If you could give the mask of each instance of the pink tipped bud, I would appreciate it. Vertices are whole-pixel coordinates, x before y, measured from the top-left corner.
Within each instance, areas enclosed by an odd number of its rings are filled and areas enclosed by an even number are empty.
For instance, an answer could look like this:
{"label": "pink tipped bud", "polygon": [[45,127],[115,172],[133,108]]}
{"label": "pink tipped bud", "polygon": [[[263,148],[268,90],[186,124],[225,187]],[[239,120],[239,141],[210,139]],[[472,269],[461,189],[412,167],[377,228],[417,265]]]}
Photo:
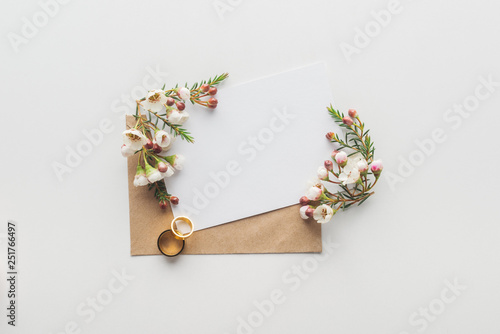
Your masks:
{"label": "pink tipped bud", "polygon": [[152,149],[153,147],[153,143],[149,138],[144,146],[146,149]]}
{"label": "pink tipped bud", "polygon": [[313,217],[313,215],[314,209],[313,209],[307,205],[304,205],[300,208],[299,212],[302,219],[306,220]]}
{"label": "pink tipped bud", "polygon": [[175,196],[171,196],[170,198],[170,202],[175,205],[177,205],[179,202],[179,198]]}
{"label": "pink tipped bud", "polygon": [[335,156],[340,152],[338,150],[334,150],[331,155],[332,159],[335,159]]}
{"label": "pink tipped bud", "polygon": [[332,171],[333,169],[333,162],[330,160],[325,160],[324,164],[325,168],[329,171]]}
{"label": "pink tipped bud", "polygon": [[177,103],[176,101],[176,106],[179,111],[183,111],[185,108],[185,104],[182,102],[178,101]]}
{"label": "pink tipped bud", "polygon": [[210,87],[208,84],[202,84],[200,88],[201,92],[206,93],[209,91]]}
{"label": "pink tipped bud", "polygon": [[302,206],[309,204],[310,200],[305,196],[302,196],[299,201]]}
{"label": "pink tipped bud", "polygon": [[163,162],[159,162],[157,168],[161,173],[166,173],[168,170],[168,166],[167,164]]}
{"label": "pink tipped bud", "polygon": [[161,209],[166,209],[168,206],[167,201],[161,201],[160,200],[159,205]]}
{"label": "pink tipped bud", "polygon": [[349,126],[353,125],[353,121],[350,117],[346,116],[342,119],[342,120],[344,124]]}
{"label": "pink tipped bud", "polygon": [[356,110],[354,109],[349,109],[348,111],[348,115],[352,118],[356,118],[358,114]]}
{"label": "pink tipped bud", "polygon": [[307,209],[305,213],[307,217],[312,218],[314,213],[314,209],[310,207],[308,208]]}
{"label": "pink tipped bud", "polygon": [[217,89],[216,87],[212,87],[208,90],[208,94],[213,96],[214,95],[218,94],[217,93]]}
{"label": "pink tipped bud", "polygon": [[155,143],[153,146],[153,149],[154,153],[158,154],[162,152],[162,147]]}
{"label": "pink tipped bud", "polygon": [[375,176],[379,176],[383,169],[383,165],[381,160],[376,160],[372,162],[371,166],[371,170]]}
{"label": "pink tipped bud", "polygon": [[167,103],[167,106],[173,106],[175,104],[175,100],[173,98],[169,97],[167,99],[166,105]]}
{"label": "pink tipped bud", "polygon": [[348,158],[346,152],[342,151],[338,153],[337,153],[335,157],[335,160],[338,165],[342,167],[343,167],[346,165]]}
{"label": "pink tipped bud", "polygon": [[333,137],[334,139],[335,134],[332,132],[328,132],[325,136],[328,140],[332,140]]}

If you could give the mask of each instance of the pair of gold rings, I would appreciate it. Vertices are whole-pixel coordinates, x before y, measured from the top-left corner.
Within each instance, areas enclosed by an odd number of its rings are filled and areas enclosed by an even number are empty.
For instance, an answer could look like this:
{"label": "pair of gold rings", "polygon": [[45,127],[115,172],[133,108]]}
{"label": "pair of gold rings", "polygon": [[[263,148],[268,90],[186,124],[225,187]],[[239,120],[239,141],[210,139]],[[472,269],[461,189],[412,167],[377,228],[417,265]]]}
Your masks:
{"label": "pair of gold rings", "polygon": [[[157,244],[159,249],[161,253],[169,257],[177,256],[183,251],[185,244],[185,240],[193,234],[194,230],[194,226],[191,220],[184,216],[180,216],[174,218],[171,222],[170,228],[162,232],[158,238]],[[182,231],[179,227],[179,223],[186,226],[190,229],[189,231],[185,230]]]}

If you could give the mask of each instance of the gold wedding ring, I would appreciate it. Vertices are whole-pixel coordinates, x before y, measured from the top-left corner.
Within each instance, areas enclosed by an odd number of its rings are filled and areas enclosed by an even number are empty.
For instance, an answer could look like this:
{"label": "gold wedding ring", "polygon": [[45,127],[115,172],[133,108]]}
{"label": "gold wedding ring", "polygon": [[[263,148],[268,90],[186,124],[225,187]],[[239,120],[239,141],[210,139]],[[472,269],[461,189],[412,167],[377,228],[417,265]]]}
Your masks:
{"label": "gold wedding ring", "polygon": [[[194,231],[194,226],[191,220],[184,216],[180,216],[174,218],[171,223],[170,229],[163,231],[158,238],[157,243],[158,248],[161,253],[169,257],[177,256],[183,251],[185,244],[185,239],[191,236]],[[178,221],[184,222],[189,226],[190,230],[189,232],[185,232],[180,231],[177,225]]]}
{"label": "gold wedding ring", "polygon": [[[191,236],[194,230],[194,227],[192,221],[188,218],[184,216],[180,216],[174,218],[171,223],[171,229],[174,235],[174,237],[180,240],[184,240]],[[190,231],[186,233],[181,232],[178,228],[177,224],[175,223],[179,221],[184,222],[190,227]]]}
{"label": "gold wedding ring", "polygon": [[185,244],[185,240],[180,240],[174,237],[174,235],[170,229],[168,229],[161,233],[158,238],[157,245],[161,253],[169,257],[175,256],[181,253],[184,248]]}

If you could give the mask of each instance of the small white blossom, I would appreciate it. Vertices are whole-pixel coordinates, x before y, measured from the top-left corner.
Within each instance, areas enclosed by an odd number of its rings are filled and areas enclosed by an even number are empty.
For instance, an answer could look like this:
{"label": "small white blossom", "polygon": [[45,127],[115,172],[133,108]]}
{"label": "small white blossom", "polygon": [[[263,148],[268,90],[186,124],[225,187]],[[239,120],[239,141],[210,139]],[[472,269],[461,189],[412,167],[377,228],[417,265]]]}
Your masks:
{"label": "small white blossom", "polygon": [[133,155],[136,151],[132,149],[128,146],[124,144],[121,148],[121,153],[123,157],[129,157]]}
{"label": "small white blossom", "polygon": [[325,167],[321,166],[318,170],[317,172],[318,178],[322,180],[326,180],[328,177],[328,171]]}
{"label": "small white blossom", "polygon": [[145,100],[140,102],[141,104],[146,110],[150,110],[154,112],[160,112],[163,108],[167,101],[167,98],[165,94],[165,91],[161,90],[151,90],[147,95]]}
{"label": "small white blossom", "polygon": [[172,165],[174,169],[181,170],[183,169],[184,161],[185,163],[185,158],[183,155],[177,154],[174,159]]}
{"label": "small white blossom", "polygon": [[153,183],[163,179],[163,177],[159,171],[155,168],[151,167],[152,168],[147,168],[147,172],[146,176],[149,183]]}
{"label": "small white blossom", "polygon": [[185,87],[181,87],[180,89],[179,87],[178,93],[179,97],[183,100],[189,100],[190,98],[190,91],[189,89]]}
{"label": "small white blossom", "polygon": [[300,211],[300,215],[302,219],[307,220],[309,218],[306,214],[306,212],[309,207],[310,206],[304,205],[306,206],[302,206],[299,211]]}
{"label": "small white blossom", "polygon": [[313,213],[313,218],[319,223],[326,223],[330,221],[333,216],[335,212],[331,207],[325,204],[323,204],[316,208]]}
{"label": "small white blossom", "polygon": [[139,165],[137,168],[137,171],[134,180],[133,184],[137,187],[140,186],[144,186],[148,184],[149,183],[145,172],[143,168]]}
{"label": "small white blossom", "polygon": [[322,189],[315,186],[309,188],[305,195],[310,201],[314,201],[318,200],[323,192],[323,190]]}
{"label": "small white blossom", "polygon": [[124,145],[125,145],[132,150],[136,151],[142,148],[142,146],[146,144],[148,140],[146,136],[143,133],[136,129],[130,129],[123,132],[123,141]]}
{"label": "small white blossom", "polygon": [[170,164],[168,164],[168,168],[166,172],[161,173],[162,177],[167,178],[173,175],[174,174],[174,170]]}
{"label": "small white blossom", "polygon": [[366,163],[363,157],[360,153],[356,153],[348,158],[347,162],[343,170],[340,174],[338,178],[342,183],[344,185],[352,184],[357,182],[360,177],[360,172],[358,168],[358,162],[364,161]]}
{"label": "small white blossom", "polygon": [[167,120],[171,123],[177,125],[181,125],[185,123],[189,118],[189,114],[188,113],[184,111],[181,111],[174,109],[167,114]]}
{"label": "small white blossom", "polygon": [[162,149],[162,150],[170,147],[173,139],[173,136],[167,132],[163,130],[159,130],[161,131],[157,131],[154,138],[154,143],[158,144]]}

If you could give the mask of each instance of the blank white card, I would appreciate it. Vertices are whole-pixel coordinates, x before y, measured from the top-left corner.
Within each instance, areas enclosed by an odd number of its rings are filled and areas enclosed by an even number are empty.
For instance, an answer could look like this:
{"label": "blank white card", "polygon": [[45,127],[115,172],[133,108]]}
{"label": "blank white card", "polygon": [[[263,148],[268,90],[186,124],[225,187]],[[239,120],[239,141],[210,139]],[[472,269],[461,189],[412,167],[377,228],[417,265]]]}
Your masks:
{"label": "blank white card", "polygon": [[325,108],[333,102],[324,64],[316,64],[230,87],[231,78],[221,85],[216,97],[220,102],[215,110],[194,107],[188,108],[191,118],[183,125],[194,135],[195,143],[191,144],[179,139],[175,142],[171,151],[186,156],[184,168],[166,180],[168,191],[180,199],[180,203],[172,208],[175,216],[186,215],[193,221],[196,231],[296,204],[307,188],[310,181],[315,179],[317,170],[329,156],[334,147],[324,136],[329,131],[340,132]]}

